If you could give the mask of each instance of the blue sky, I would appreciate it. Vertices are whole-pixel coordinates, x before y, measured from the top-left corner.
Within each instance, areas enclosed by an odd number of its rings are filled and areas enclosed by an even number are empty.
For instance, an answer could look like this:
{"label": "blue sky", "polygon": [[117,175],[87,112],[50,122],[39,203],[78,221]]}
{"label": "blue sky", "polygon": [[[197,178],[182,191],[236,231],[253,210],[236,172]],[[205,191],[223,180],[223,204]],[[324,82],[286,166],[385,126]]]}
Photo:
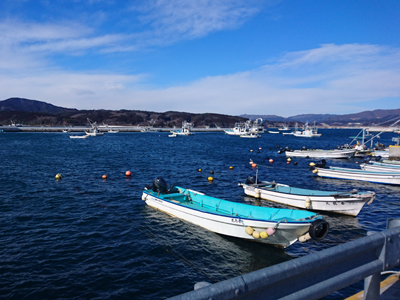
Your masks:
{"label": "blue sky", "polygon": [[162,112],[171,110],[198,113],[220,113],[232,115],[255,114],[289,116],[312,113],[344,114],[377,109],[400,109],[400,1],[396,0],[214,0],[148,0],[144,1],[90,0],[1,0],[0,5],[0,99],[19,97],[44,101],[58,106],[81,109],[132,109]]}

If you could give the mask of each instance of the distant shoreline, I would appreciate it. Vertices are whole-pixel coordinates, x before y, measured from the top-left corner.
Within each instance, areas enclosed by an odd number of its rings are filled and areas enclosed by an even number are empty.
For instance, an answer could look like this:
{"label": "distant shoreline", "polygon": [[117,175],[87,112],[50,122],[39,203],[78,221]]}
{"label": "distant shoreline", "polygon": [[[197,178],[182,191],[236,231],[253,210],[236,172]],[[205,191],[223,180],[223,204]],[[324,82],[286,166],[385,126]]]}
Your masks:
{"label": "distant shoreline", "polygon": [[[66,129],[66,127],[56,126],[0,126],[0,132],[61,132]],[[399,128],[376,127],[353,127],[345,126],[325,127],[321,126],[317,129],[356,129],[360,130],[364,128],[368,128],[368,131],[373,132],[381,132],[385,130],[385,132],[392,132],[399,131]],[[106,133],[111,130],[117,130],[120,132],[139,132],[148,127],[128,126],[110,126],[106,127],[99,127],[99,131]],[[223,131],[231,128],[211,128],[195,127],[190,131],[197,132],[225,132]],[[72,133],[83,133],[91,128],[90,127],[84,126],[67,127],[71,134]],[[152,128],[146,133],[169,132],[180,128]],[[275,128],[277,127],[267,127],[266,130]]]}

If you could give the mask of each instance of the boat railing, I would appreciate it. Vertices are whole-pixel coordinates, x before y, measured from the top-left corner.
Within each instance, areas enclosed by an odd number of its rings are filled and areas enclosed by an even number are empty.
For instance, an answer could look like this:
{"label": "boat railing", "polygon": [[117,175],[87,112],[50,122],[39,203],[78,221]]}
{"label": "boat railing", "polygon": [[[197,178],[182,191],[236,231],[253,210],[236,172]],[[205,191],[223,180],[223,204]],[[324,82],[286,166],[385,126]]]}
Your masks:
{"label": "boat railing", "polygon": [[364,299],[379,299],[381,272],[389,270],[400,264],[400,219],[388,219],[387,224],[387,229],[380,232],[369,232],[365,237],[336,246],[295,259],[240,276],[213,284],[205,283],[202,288],[170,298],[171,300],[186,299],[198,300],[203,299],[218,299],[222,300],[237,299],[267,299],[289,299],[293,300],[304,299],[318,299],[323,297],[364,279]]}

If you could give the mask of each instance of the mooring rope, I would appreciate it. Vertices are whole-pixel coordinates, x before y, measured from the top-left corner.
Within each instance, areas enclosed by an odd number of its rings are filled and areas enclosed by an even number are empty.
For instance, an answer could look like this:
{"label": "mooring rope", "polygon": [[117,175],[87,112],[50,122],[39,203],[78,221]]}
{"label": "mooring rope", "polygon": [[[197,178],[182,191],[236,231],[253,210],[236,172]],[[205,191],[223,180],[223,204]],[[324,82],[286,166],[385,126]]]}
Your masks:
{"label": "mooring rope", "polygon": [[[96,205],[104,209],[109,213],[121,221],[128,225],[133,225],[138,230],[142,233],[146,235],[149,239],[155,242],[163,248],[165,252],[170,253],[182,262],[187,265],[191,267],[196,271],[206,277],[211,281],[215,283],[218,282],[215,278],[208,274],[204,271],[197,267],[189,260],[179,253],[170,245],[164,241],[167,245],[161,243],[159,238],[152,232],[150,230],[134,220],[132,218],[123,216],[108,206],[94,199],[85,191],[83,191],[76,187],[77,193],[83,194],[89,198],[91,198]],[[123,218],[126,218],[132,222],[128,222]]]}

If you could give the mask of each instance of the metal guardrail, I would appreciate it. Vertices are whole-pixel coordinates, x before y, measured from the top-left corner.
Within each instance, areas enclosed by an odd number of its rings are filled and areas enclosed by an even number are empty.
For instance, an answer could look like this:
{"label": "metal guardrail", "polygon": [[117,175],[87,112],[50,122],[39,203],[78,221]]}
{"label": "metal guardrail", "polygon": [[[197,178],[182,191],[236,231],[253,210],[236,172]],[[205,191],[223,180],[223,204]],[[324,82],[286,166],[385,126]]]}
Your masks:
{"label": "metal guardrail", "polygon": [[380,283],[380,273],[400,264],[400,219],[388,219],[387,224],[387,229],[381,232],[368,232],[368,236],[305,256],[269,267],[247,274],[204,287],[187,293],[170,298],[170,300],[187,299],[197,300],[204,299],[210,300],[245,299],[274,299],[296,300],[303,299],[307,300],[318,299],[364,279],[364,300],[379,299]]}

